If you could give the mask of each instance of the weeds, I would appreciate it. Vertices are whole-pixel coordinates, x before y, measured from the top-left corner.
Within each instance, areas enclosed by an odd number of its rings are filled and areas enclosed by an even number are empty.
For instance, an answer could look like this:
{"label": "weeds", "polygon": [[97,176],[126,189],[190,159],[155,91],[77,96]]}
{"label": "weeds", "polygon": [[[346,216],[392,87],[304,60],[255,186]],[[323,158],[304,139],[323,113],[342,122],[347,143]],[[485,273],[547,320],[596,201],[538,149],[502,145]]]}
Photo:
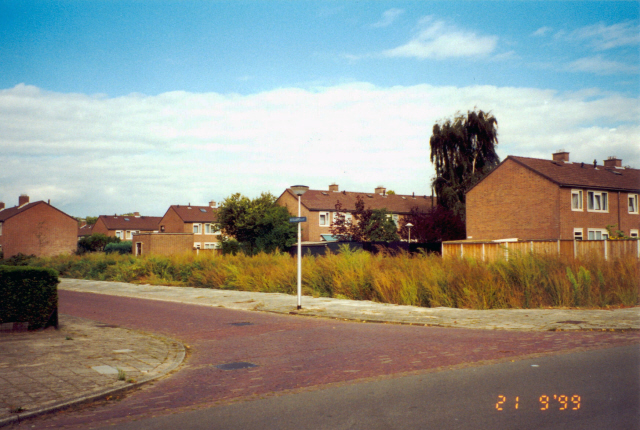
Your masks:
{"label": "weeds", "polygon": [[[508,261],[483,262],[470,259],[444,259],[435,255],[410,255],[402,252],[392,255],[381,253],[376,255],[343,247],[338,255],[330,253],[322,257],[307,256],[303,257],[303,293],[308,295],[363,300],[428,307],[440,306],[477,309],[562,307],[578,306],[583,307],[633,306],[638,303],[640,267],[636,258],[607,261],[592,256],[579,260],[541,254],[511,253]],[[30,264],[55,269],[65,277],[151,284],[294,294],[296,289],[296,259],[282,253],[248,255],[187,255],[167,257],[153,256],[134,257],[129,255],[95,253],[82,256],[73,255],[36,259]]]}

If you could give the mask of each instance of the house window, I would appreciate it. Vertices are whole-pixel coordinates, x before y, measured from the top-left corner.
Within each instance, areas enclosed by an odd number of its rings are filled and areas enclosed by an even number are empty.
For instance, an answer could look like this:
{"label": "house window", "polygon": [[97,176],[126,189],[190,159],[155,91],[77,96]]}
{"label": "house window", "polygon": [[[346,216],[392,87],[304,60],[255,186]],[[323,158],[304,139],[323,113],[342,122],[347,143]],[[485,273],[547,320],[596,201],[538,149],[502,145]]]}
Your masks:
{"label": "house window", "polygon": [[201,249],[201,243],[194,243],[194,249]]}
{"label": "house window", "polygon": [[221,243],[217,242],[213,242],[211,243],[204,243],[204,249],[220,249],[221,247]]}
{"label": "house window", "polygon": [[572,190],[571,195],[571,206],[572,210],[577,211],[582,211],[583,209],[583,191],[581,190]]}
{"label": "house window", "polygon": [[126,239],[131,239],[132,237],[132,231],[126,231]]}
{"label": "house window", "polygon": [[599,212],[608,212],[608,192],[588,191],[588,211]]}
{"label": "house window", "polygon": [[319,225],[322,226],[328,226],[330,225],[329,218],[329,212],[320,212],[319,215]]}
{"label": "house window", "polygon": [[630,230],[630,237],[633,238],[638,239],[639,237],[639,230],[637,229],[634,229]]}
{"label": "house window", "polygon": [[124,232],[120,230],[118,230],[115,232],[115,236],[120,239],[123,240],[124,238]]}
{"label": "house window", "polygon": [[588,240],[604,240],[608,239],[608,231],[604,229],[588,229]]}
{"label": "house window", "polygon": [[196,234],[201,234],[201,224],[193,224],[193,233]]}
{"label": "house window", "polygon": [[0,223],[0,237],[2,234],[2,227],[3,223],[1,221]]}
{"label": "house window", "polygon": [[632,194],[628,195],[628,210],[630,214],[637,214],[639,213],[638,202],[638,194]]}
{"label": "house window", "polygon": [[[342,213],[344,217],[344,221],[346,225],[351,224],[352,218],[352,214],[350,213]],[[332,219],[334,224],[336,221],[338,216],[338,212],[333,212]]]}
{"label": "house window", "polygon": [[206,223],[204,226],[204,230],[205,234],[219,234],[219,231],[216,230],[215,224],[211,223]]}
{"label": "house window", "polygon": [[574,240],[583,240],[583,229],[581,228],[574,228]]}
{"label": "house window", "polygon": [[160,231],[163,232],[165,232],[165,226],[163,225],[160,226]]}

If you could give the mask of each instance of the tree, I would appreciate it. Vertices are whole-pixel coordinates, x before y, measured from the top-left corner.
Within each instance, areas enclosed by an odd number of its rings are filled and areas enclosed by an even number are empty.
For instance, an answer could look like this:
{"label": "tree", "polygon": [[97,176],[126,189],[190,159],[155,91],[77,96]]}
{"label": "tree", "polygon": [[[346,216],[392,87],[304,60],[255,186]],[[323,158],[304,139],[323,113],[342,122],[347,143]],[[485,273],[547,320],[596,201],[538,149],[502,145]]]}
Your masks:
{"label": "tree", "polygon": [[252,200],[240,194],[236,193],[224,200],[218,208],[217,217],[218,228],[223,231],[222,246],[223,252],[235,253],[239,249],[247,254],[252,255],[262,252],[273,252],[278,249],[283,250],[295,243],[297,236],[297,228],[295,224],[289,222],[290,215],[286,208],[276,204],[276,199],[271,193],[263,193],[258,197]]}
{"label": "tree", "polygon": [[441,206],[437,206],[427,211],[421,211],[416,207],[411,209],[410,214],[402,219],[400,223],[400,234],[403,239],[407,239],[409,230],[406,225],[410,223],[413,225],[411,229],[411,240],[418,242],[440,242],[444,241],[465,239],[466,235],[465,224],[460,217],[452,211]]}
{"label": "tree", "polygon": [[381,241],[394,241],[399,239],[397,232],[397,227],[390,214],[386,209],[366,209],[364,201],[361,196],[356,196],[356,210],[351,213],[351,217],[347,216],[347,212],[339,201],[335,204],[336,214],[331,230],[332,235],[340,237],[343,240],[348,240],[358,242]]}
{"label": "tree", "polygon": [[459,114],[452,120],[448,119],[435,124],[433,128],[433,133],[430,139],[430,159],[436,170],[436,175],[432,183],[437,195],[437,204],[452,211],[463,220],[465,219],[465,193],[476,184],[494,168],[499,164],[500,160],[494,148],[498,145],[497,120],[492,114],[479,111],[468,111],[466,116]]}
{"label": "tree", "polygon": [[87,252],[103,252],[107,244],[112,243],[119,243],[121,242],[120,238],[107,236],[103,234],[99,233],[95,233],[89,236],[82,237],[78,242],[77,254],[81,255]]}

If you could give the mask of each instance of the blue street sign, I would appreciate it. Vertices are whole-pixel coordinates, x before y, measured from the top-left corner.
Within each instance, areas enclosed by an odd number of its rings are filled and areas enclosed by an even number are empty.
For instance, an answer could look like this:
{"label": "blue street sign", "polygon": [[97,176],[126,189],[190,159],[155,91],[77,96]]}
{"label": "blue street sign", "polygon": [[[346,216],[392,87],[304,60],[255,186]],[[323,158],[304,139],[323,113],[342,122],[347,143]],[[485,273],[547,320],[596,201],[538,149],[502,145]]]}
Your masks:
{"label": "blue street sign", "polygon": [[307,222],[307,218],[305,217],[291,217],[289,220],[290,223],[296,223]]}

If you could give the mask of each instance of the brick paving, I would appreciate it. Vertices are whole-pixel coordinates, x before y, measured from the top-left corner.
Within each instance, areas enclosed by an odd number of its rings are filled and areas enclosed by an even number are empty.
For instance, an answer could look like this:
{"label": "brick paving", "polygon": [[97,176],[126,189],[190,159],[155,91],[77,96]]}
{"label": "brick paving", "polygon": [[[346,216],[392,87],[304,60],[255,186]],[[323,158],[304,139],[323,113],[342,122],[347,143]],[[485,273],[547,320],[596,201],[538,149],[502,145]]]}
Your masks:
{"label": "brick paving", "polygon": [[[332,384],[341,384],[418,372],[428,372],[462,366],[477,365],[504,360],[516,360],[541,354],[549,354],[626,345],[640,342],[638,331],[535,331],[489,330],[361,323],[260,312],[252,312],[155,300],[145,300],[127,297],[83,293],[61,290],[60,295],[60,311],[65,314],[169,337],[187,345],[188,355],[179,371],[125,395],[121,399],[61,412],[17,425],[16,428],[59,428],[78,429],[95,428],[130,420],[212,406],[224,402],[236,401],[318,388]],[[218,369],[217,365],[234,362],[250,362],[258,367],[228,371]]]}

